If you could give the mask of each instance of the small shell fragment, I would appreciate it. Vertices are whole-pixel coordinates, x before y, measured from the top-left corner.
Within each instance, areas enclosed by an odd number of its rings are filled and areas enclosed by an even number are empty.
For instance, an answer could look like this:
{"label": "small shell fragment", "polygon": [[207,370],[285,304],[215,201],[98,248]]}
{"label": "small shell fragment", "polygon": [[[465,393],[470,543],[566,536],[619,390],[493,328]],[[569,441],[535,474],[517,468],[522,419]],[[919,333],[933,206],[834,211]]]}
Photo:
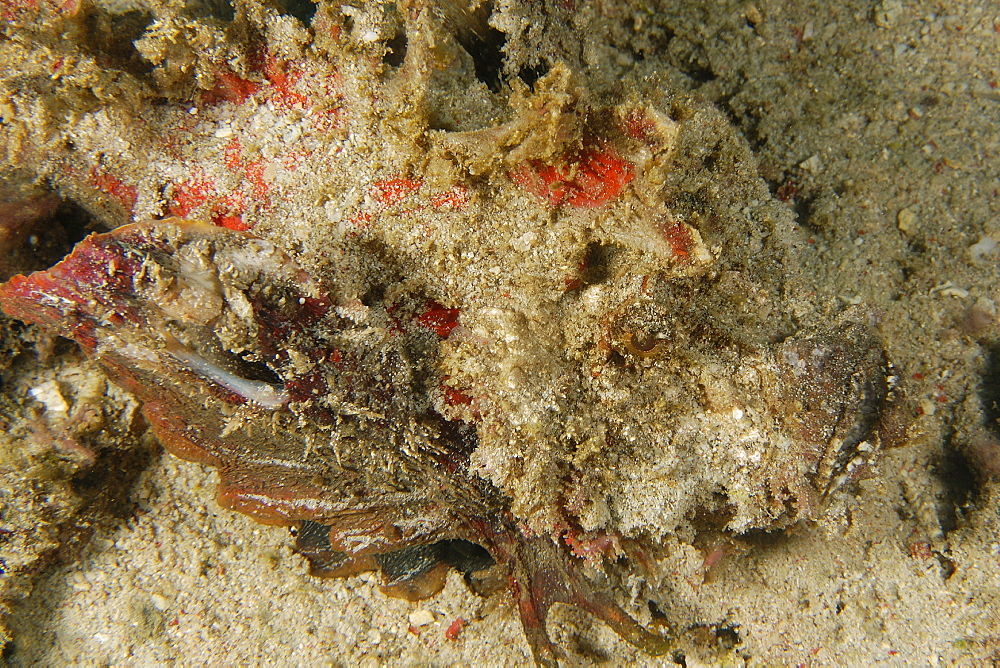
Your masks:
{"label": "small shell fragment", "polygon": [[435,617],[433,613],[426,609],[418,609],[409,613],[408,618],[409,623],[414,626],[417,627],[427,626],[435,621]]}

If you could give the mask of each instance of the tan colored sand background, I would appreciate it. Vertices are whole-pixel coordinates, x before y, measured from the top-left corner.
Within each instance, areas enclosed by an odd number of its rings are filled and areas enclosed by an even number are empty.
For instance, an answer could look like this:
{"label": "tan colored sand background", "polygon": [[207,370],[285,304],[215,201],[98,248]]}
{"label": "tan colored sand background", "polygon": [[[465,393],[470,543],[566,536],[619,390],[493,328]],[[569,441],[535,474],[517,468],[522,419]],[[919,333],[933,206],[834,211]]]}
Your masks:
{"label": "tan colored sand background", "polygon": [[[723,560],[705,580],[702,554],[679,549],[670,581],[674,603],[691,619],[734,628],[740,641],[725,660],[758,664],[987,665],[1000,657],[1000,500],[995,483],[977,482],[956,451],[965,432],[964,410],[974,410],[1000,350],[996,305],[1000,294],[1000,235],[1000,11],[989,2],[675,2],[658,9],[670,13],[676,61],[703,75],[697,93],[722,106],[755,149],[763,177],[782,185],[811,241],[806,263],[831,311],[858,300],[881,310],[889,355],[923,413],[907,445],[885,453],[876,478],[863,482],[816,523],[800,526]],[[72,563],[50,565],[14,613],[15,645],[8,658],[16,665],[297,664],[423,664],[516,665],[528,662],[528,651],[511,603],[474,597],[455,574],[438,597],[415,604],[384,598],[369,577],[327,582],[308,577],[304,560],[291,552],[288,530],[260,526],[213,505],[213,472],[165,456],[157,458],[131,492],[140,512],[114,526],[102,527]],[[672,657],[649,659],[577,610],[561,609],[548,624],[553,639],[571,651],[570,662],[671,664]],[[456,641],[445,640],[444,631],[458,617],[469,620]],[[410,614],[429,611],[434,621],[411,632]],[[699,661],[697,642],[684,645],[689,666]]]}

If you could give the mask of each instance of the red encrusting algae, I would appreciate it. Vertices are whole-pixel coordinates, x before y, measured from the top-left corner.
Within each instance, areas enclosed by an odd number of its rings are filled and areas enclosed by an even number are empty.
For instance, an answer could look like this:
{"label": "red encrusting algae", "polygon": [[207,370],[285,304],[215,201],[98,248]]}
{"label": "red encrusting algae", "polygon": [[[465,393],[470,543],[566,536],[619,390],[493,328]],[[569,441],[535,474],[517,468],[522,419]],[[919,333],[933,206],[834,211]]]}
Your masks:
{"label": "red encrusting algae", "polygon": [[442,338],[447,338],[458,324],[460,309],[454,308],[447,308],[433,300],[428,303],[425,311],[416,317],[416,321],[425,328],[429,329]]}
{"label": "red encrusting algae", "polygon": [[110,196],[128,211],[132,211],[138,198],[138,195],[136,187],[128,185],[115,175],[95,166],[91,171],[91,180],[94,186],[101,191]]}
{"label": "red encrusting algae", "polygon": [[168,210],[171,215],[186,218],[196,209],[208,201],[215,191],[215,185],[212,180],[205,178],[193,178],[176,185]]}
{"label": "red encrusting algae", "polygon": [[461,631],[466,624],[466,620],[460,617],[454,620],[449,626],[445,632],[445,638],[450,641],[456,641]]}
{"label": "red encrusting algae", "polygon": [[406,178],[394,178],[377,181],[372,188],[372,194],[375,199],[383,205],[388,206],[399,203],[418,190],[422,185],[422,180]]}
{"label": "red encrusting algae", "polygon": [[675,256],[682,261],[689,261],[694,243],[690,228],[682,221],[671,218],[658,225],[659,230],[670,246]]}
{"label": "red encrusting algae", "polygon": [[262,88],[260,83],[241,77],[228,68],[222,68],[216,73],[215,84],[211,89],[202,92],[201,99],[204,104],[212,105],[227,101],[240,105]]}
{"label": "red encrusting algae", "polygon": [[580,154],[565,156],[563,163],[553,165],[534,159],[508,173],[512,179],[526,190],[546,200],[553,206],[568,204],[575,207],[592,208],[603,206],[617,197],[634,177],[634,165],[620,155],[613,145],[605,144],[598,148],[585,149]]}

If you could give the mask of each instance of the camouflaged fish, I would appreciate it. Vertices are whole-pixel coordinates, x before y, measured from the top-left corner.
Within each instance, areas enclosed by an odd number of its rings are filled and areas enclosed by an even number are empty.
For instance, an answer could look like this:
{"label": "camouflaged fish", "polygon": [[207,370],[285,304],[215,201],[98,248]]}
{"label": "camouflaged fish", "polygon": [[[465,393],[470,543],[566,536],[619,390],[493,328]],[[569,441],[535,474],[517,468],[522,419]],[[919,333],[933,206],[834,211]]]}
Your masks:
{"label": "camouflaged fish", "polygon": [[[435,593],[443,583],[443,567],[458,567],[482,593],[506,587],[515,600],[536,660],[551,663],[557,655],[545,632],[546,613],[555,602],[574,604],[592,613],[638,647],[655,654],[669,650],[674,638],[647,632],[581,572],[581,565],[622,535],[609,526],[602,534],[616,539],[602,542],[579,527],[554,536],[534,534],[511,509],[510,497],[471,467],[486,420],[448,420],[434,406],[441,378],[427,362],[439,358],[440,337],[427,331],[427,311],[336,303],[329,290],[298,267],[283,251],[255,235],[175,219],[127,226],[85,239],[67,259],[46,272],[16,277],[0,288],[0,305],[10,315],[45,326],[76,341],[104,365],[112,379],[144,400],[144,411],[164,446],[173,454],[219,468],[218,503],[265,523],[297,527],[299,547],[319,574],[340,575],[378,568],[389,592],[417,599]],[[874,448],[872,435],[886,391],[881,351],[857,323],[820,337],[788,341],[762,356],[748,355],[734,362],[732,382],[752,370],[759,388],[780,384],[782,391],[766,394],[791,398],[779,407],[761,399],[776,447],[794,448],[798,470],[785,470],[781,484],[757,510],[756,526],[787,524],[803,511],[786,512],[792,504],[808,508],[864,465]],[[606,332],[599,357],[589,360],[590,377],[631,371],[676,345],[678,332],[669,341],[651,327],[663,318],[652,302],[626,305]],[[714,488],[732,497],[721,506],[738,507],[737,490],[754,490],[755,481],[733,479]],[[733,444],[731,473],[756,470],[745,444]],[[686,355],[705,353],[686,336]],[[755,410],[752,396],[744,396],[741,411]],[[655,420],[654,398],[641,417]],[[696,398],[706,406],[723,399],[717,396]],[[674,439],[689,438],[675,428]]]}

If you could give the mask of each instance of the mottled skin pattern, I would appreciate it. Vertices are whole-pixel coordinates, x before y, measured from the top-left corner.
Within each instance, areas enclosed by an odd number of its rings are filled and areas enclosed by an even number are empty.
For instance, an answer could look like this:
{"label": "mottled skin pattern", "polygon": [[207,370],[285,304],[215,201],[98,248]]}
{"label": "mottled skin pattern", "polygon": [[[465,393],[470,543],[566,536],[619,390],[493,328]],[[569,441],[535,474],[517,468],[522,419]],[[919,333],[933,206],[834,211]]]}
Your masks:
{"label": "mottled skin pattern", "polygon": [[[10,315],[45,326],[74,340],[104,365],[112,379],[144,400],[144,411],[165,447],[176,455],[220,469],[219,503],[266,523],[299,527],[298,545],[320,574],[339,575],[379,567],[391,592],[412,597],[433,594],[440,560],[456,565],[488,591],[504,580],[517,604],[528,641],[538,662],[554,662],[557,655],[544,630],[548,610],[559,601],[593,613],[638,647],[655,654],[670,650],[672,640],[644,630],[580,572],[584,557],[593,565],[606,553],[623,554],[615,533],[586,533],[572,523],[548,535],[533,535],[511,509],[508,497],[469,466],[479,444],[476,421],[445,420],[430,398],[443,381],[435,366],[442,334],[448,334],[451,314],[402,301],[385,310],[350,300],[338,304],[330,289],[309,277],[282,251],[252,234],[173,219],[129,226],[85,239],[68,258],[47,272],[15,277],[0,289],[0,306]],[[726,368],[750,371],[774,430],[766,469],[773,477],[748,482],[764,492],[759,501],[747,502],[753,526],[779,527],[813,513],[832,490],[863,472],[878,443],[873,435],[887,391],[882,353],[864,324],[849,320],[817,338],[788,340],[766,355],[748,352],[735,357],[717,349],[720,336],[674,328],[671,339],[660,338],[667,295],[639,304],[627,304],[612,315],[595,351],[585,362],[595,378],[605,376],[651,390],[640,418],[668,428],[677,423],[656,416],[664,373],[680,388],[687,382],[658,357],[682,359],[687,368]],[[732,500],[702,505],[733,525],[745,484],[735,479],[716,483]],[[708,412],[729,410],[730,390],[719,385],[697,400]],[[494,561],[457,556],[455,540],[481,545]],[[572,522],[573,500],[560,499],[565,516]],[[746,395],[740,405],[757,410],[753,399]],[[690,471],[709,480],[711,468]],[[641,441],[630,450],[642,462]],[[684,449],[684,430],[674,431]]]}
{"label": "mottled skin pattern", "polygon": [[[681,629],[658,637],[633,621],[670,608],[655,565],[670,546],[716,532],[774,531],[820,514],[834,490],[865,474],[880,447],[878,431],[886,387],[886,364],[867,312],[847,312],[832,322],[796,303],[810,287],[799,273],[791,218],[771,200],[748,149],[722,115],[660,80],[636,77],[613,90],[589,90],[572,58],[555,62],[530,87],[512,79],[495,95],[472,81],[473,71],[430,5],[405,14],[406,58],[398,66],[383,64],[384,45],[360,46],[338,12],[322,7],[310,33],[250,0],[237,20],[257,26],[242,39],[218,34],[220,53],[191,52],[163,23],[137,41],[167,96],[138,85],[123,95],[59,129],[15,126],[26,147],[17,153],[64,194],[104,213],[108,227],[167,214],[209,221],[215,225],[175,219],[129,225],[86,239],[65,261],[46,272],[14,278],[0,290],[0,308],[73,339],[146,404],[144,411],[168,451],[220,469],[219,503],[263,522],[292,526],[316,573],[333,576],[378,568],[386,592],[415,599],[436,593],[446,564],[460,569],[476,592],[510,591],[536,660],[553,663],[558,655],[544,628],[551,605],[564,602],[588,611],[651,654],[670,651]],[[84,63],[50,83],[63,40],[31,63],[59,106],[91,93]],[[474,117],[450,125],[436,74],[450,62],[448,89]],[[18,109],[34,109],[34,97],[4,81]],[[179,50],[192,57],[201,92],[183,67]],[[75,137],[39,146],[31,137]],[[263,61],[233,57],[265,50]]]}
{"label": "mottled skin pattern", "polygon": [[[69,257],[49,271],[14,278],[0,290],[0,305],[8,314],[40,324],[73,339],[105,366],[110,377],[145,401],[144,411],[165,447],[178,456],[220,469],[219,504],[272,524],[327,527],[320,570],[334,561],[340,574],[372,566],[375,557],[455,538],[481,544],[505,572],[537,661],[555,661],[555,651],[545,633],[545,618],[552,603],[569,603],[590,611],[640,648],[660,653],[671,643],[644,630],[577,572],[575,560],[546,537],[524,538],[503,497],[492,485],[467,471],[468,456],[477,438],[469,426],[444,420],[428,404],[417,355],[425,354],[415,313],[370,314],[365,328],[339,315],[329,294],[273,245],[247,234],[193,222],[173,220],[124,227],[85,239]],[[267,388],[284,388],[279,406],[261,406]],[[226,372],[251,382],[247,386],[227,387]],[[304,544],[306,554],[319,560],[321,556]],[[427,575],[419,568],[412,579]]]}

